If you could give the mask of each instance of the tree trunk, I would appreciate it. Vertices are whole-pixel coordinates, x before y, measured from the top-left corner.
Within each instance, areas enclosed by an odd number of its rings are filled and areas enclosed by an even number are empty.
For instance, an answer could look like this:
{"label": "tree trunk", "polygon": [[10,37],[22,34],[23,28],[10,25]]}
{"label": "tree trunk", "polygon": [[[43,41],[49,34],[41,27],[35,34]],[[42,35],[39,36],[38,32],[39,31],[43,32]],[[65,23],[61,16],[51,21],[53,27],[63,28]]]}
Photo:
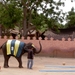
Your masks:
{"label": "tree trunk", "polygon": [[23,35],[25,38],[26,40],[27,38],[27,27],[26,20],[24,20],[23,29]]}
{"label": "tree trunk", "polygon": [[23,35],[25,38],[26,40],[27,36],[27,22],[26,18],[27,14],[27,10],[25,2],[22,0],[23,6],[24,19],[23,20]]}

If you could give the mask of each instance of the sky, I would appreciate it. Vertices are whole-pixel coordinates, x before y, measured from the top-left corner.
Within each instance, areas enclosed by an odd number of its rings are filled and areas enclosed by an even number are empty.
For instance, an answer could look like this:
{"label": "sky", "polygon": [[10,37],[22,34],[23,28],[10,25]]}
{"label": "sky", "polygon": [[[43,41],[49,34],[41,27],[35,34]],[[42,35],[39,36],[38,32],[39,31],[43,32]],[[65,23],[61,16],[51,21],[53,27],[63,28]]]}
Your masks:
{"label": "sky", "polygon": [[[75,0],[74,1],[74,2],[71,2],[71,0],[61,0],[61,1],[65,3],[65,6],[64,7],[62,6],[59,8],[63,10],[63,12],[67,12],[71,10],[72,7],[74,7],[75,9]],[[39,13],[42,13],[42,11],[39,11]],[[59,0],[55,0],[55,1],[59,1]],[[44,3],[43,2],[43,4],[44,4]],[[49,9],[49,6],[48,7]]]}
{"label": "sky", "polygon": [[[62,8],[63,12],[67,12],[71,10],[71,9],[73,6],[75,10],[75,1],[73,2],[70,1],[72,0],[61,0],[65,2],[65,7],[61,7],[61,10]],[[65,22],[61,23],[65,25],[66,21],[64,20],[64,21]]]}
{"label": "sky", "polygon": [[60,7],[62,8],[64,12],[66,12],[70,11],[73,6],[75,9],[75,1],[73,2],[70,1],[72,0],[61,0],[65,2],[65,7]]}
{"label": "sky", "polygon": [[[59,8],[63,10],[63,12],[67,12],[66,13],[71,10],[71,9],[73,6],[75,10],[75,1],[75,0],[74,1],[74,2],[71,2],[71,0],[61,0],[61,1],[65,3],[65,6],[64,7],[62,6]],[[65,19],[64,22],[61,24],[65,24],[66,23]],[[42,11],[37,12],[40,13],[42,13]],[[55,1],[59,1],[59,0],[55,0]],[[49,8],[49,7],[48,6],[48,8]]]}

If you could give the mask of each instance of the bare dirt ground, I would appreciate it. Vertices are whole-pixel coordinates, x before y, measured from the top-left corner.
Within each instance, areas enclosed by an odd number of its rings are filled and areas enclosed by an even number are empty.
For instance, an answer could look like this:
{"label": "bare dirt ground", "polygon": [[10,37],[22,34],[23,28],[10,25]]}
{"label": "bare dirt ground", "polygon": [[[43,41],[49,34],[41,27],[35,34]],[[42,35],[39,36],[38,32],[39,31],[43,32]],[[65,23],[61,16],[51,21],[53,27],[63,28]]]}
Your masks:
{"label": "bare dirt ground", "polygon": [[[75,59],[73,58],[59,58],[45,57],[35,56],[34,58],[34,62],[33,69],[32,70],[28,69],[27,69],[26,65],[27,67],[27,57],[25,56],[22,57],[23,65],[24,68],[18,68],[18,64],[17,60],[13,57],[11,57],[9,61],[9,66],[11,67],[7,68],[3,68],[4,58],[3,60],[3,55],[0,55],[0,64],[1,68],[0,71],[0,75],[75,75],[75,66],[74,68],[75,64]],[[51,71],[56,70],[53,72],[43,72],[40,70],[51,70],[49,71],[53,70]],[[57,69],[59,71],[64,70],[68,70],[68,72],[57,72]],[[69,70],[72,70],[74,72],[69,72]],[[65,63],[65,65],[62,64]],[[52,67],[49,67],[50,66]],[[62,67],[59,67],[60,66]],[[69,67],[66,67],[67,66]]]}

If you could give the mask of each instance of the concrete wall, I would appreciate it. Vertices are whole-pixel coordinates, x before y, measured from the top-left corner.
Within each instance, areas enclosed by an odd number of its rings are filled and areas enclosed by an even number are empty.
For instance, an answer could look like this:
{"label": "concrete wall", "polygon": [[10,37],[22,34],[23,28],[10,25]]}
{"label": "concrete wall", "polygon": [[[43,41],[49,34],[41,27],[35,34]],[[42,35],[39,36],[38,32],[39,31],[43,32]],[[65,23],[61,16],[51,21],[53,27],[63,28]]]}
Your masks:
{"label": "concrete wall", "polygon": [[[23,36],[21,39],[18,39],[18,37],[15,38],[26,43],[31,42],[34,44],[37,49],[39,49],[39,41],[41,42],[42,46],[42,52],[38,55],[44,56],[57,57],[63,57],[66,58],[66,57],[70,58],[68,57],[73,58],[75,57],[75,38],[72,42],[70,38],[69,37],[67,41],[65,41],[65,38],[62,38],[62,40],[53,40],[53,38],[49,38],[51,39],[49,40],[48,41],[46,37],[45,40],[41,40],[41,38],[39,38],[39,40],[36,40],[34,36],[33,41],[32,39],[31,41],[29,36],[26,41]],[[0,37],[0,46],[6,41],[8,40],[7,36],[3,36],[5,37],[3,38]],[[11,37],[11,35],[9,39],[14,39]],[[0,52],[2,55],[1,49]]]}

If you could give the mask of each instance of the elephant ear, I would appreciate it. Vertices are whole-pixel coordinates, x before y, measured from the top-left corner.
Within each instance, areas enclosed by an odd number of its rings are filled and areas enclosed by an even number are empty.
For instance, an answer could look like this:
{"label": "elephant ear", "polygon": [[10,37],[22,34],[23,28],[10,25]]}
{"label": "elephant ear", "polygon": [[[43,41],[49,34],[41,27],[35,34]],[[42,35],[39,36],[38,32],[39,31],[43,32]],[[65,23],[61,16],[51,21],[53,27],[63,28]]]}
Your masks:
{"label": "elephant ear", "polygon": [[30,43],[27,43],[24,49],[29,49],[33,48],[31,41]]}

